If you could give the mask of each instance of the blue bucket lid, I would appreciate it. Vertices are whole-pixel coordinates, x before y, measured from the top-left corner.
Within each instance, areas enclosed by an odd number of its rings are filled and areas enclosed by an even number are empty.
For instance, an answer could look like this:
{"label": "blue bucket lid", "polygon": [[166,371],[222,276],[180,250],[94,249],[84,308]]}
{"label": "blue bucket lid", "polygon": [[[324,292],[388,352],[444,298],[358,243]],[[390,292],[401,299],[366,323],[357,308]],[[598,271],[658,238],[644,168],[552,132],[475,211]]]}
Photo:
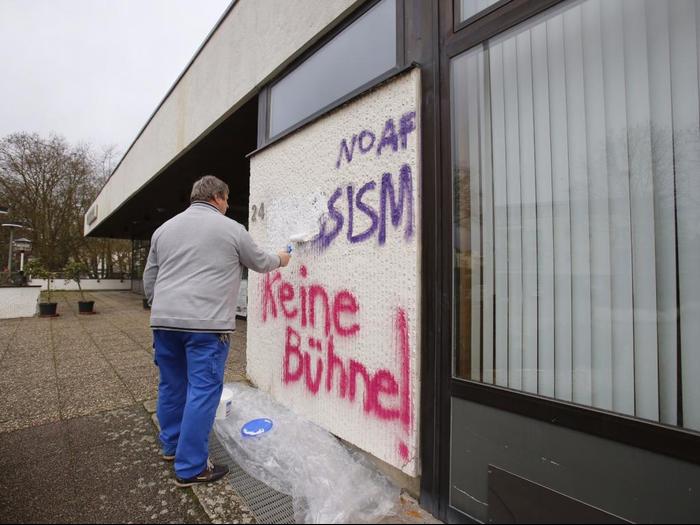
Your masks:
{"label": "blue bucket lid", "polygon": [[267,432],[272,429],[273,425],[272,420],[265,418],[260,418],[249,421],[242,426],[241,431],[242,436],[247,437],[252,437],[263,434]]}

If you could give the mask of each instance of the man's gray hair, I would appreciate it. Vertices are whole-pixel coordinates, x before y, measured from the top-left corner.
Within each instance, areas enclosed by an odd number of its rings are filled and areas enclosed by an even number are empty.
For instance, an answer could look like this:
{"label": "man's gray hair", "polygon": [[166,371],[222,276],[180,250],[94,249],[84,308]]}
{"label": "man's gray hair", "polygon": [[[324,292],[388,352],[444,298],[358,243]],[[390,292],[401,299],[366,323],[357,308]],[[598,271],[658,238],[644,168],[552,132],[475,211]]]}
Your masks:
{"label": "man's gray hair", "polygon": [[217,197],[226,198],[229,194],[229,186],[223,181],[212,175],[205,175],[194,183],[191,194],[190,199],[191,202],[200,201],[210,201]]}

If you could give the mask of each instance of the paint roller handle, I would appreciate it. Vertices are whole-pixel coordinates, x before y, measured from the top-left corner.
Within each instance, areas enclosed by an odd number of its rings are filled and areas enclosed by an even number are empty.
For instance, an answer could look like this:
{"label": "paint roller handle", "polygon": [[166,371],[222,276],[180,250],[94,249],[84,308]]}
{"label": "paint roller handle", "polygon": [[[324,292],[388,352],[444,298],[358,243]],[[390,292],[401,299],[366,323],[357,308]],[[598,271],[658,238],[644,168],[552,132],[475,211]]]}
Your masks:
{"label": "paint roller handle", "polygon": [[280,267],[286,267],[289,263],[291,257],[290,253],[286,250],[285,250],[278,252],[278,254],[280,261]]}

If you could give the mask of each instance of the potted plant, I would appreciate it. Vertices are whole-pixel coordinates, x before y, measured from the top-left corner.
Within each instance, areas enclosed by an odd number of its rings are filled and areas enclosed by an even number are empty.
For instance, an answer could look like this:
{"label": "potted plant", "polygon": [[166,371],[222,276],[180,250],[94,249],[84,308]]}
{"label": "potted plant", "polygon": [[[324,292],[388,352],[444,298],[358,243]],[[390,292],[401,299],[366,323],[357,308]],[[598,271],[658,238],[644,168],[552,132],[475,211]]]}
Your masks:
{"label": "potted plant", "polygon": [[63,269],[67,284],[71,280],[77,283],[81,298],[78,302],[80,314],[90,314],[94,313],[94,301],[87,301],[81,286],[81,281],[82,275],[88,273],[88,268],[85,263],[78,261],[70,261]]}
{"label": "potted plant", "polygon": [[40,317],[54,317],[58,315],[56,312],[57,308],[57,303],[51,301],[51,291],[52,281],[54,276],[53,273],[46,269],[40,261],[36,259],[34,259],[27,262],[24,269],[26,274],[33,278],[37,278],[46,280],[47,286],[47,302],[43,303],[39,302],[39,313]]}

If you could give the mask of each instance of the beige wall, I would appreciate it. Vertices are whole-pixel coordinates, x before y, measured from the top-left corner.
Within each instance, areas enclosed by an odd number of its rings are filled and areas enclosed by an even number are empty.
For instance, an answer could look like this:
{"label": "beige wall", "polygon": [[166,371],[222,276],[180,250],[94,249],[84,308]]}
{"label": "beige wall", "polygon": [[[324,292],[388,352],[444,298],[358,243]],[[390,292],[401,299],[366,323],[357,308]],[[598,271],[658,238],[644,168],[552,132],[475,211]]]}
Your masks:
{"label": "beige wall", "polygon": [[90,225],[85,222],[84,233],[88,234],[221,118],[234,109],[314,41],[359,1],[355,0],[239,0],[136,141],[97,198],[93,206],[97,211],[97,219]]}

